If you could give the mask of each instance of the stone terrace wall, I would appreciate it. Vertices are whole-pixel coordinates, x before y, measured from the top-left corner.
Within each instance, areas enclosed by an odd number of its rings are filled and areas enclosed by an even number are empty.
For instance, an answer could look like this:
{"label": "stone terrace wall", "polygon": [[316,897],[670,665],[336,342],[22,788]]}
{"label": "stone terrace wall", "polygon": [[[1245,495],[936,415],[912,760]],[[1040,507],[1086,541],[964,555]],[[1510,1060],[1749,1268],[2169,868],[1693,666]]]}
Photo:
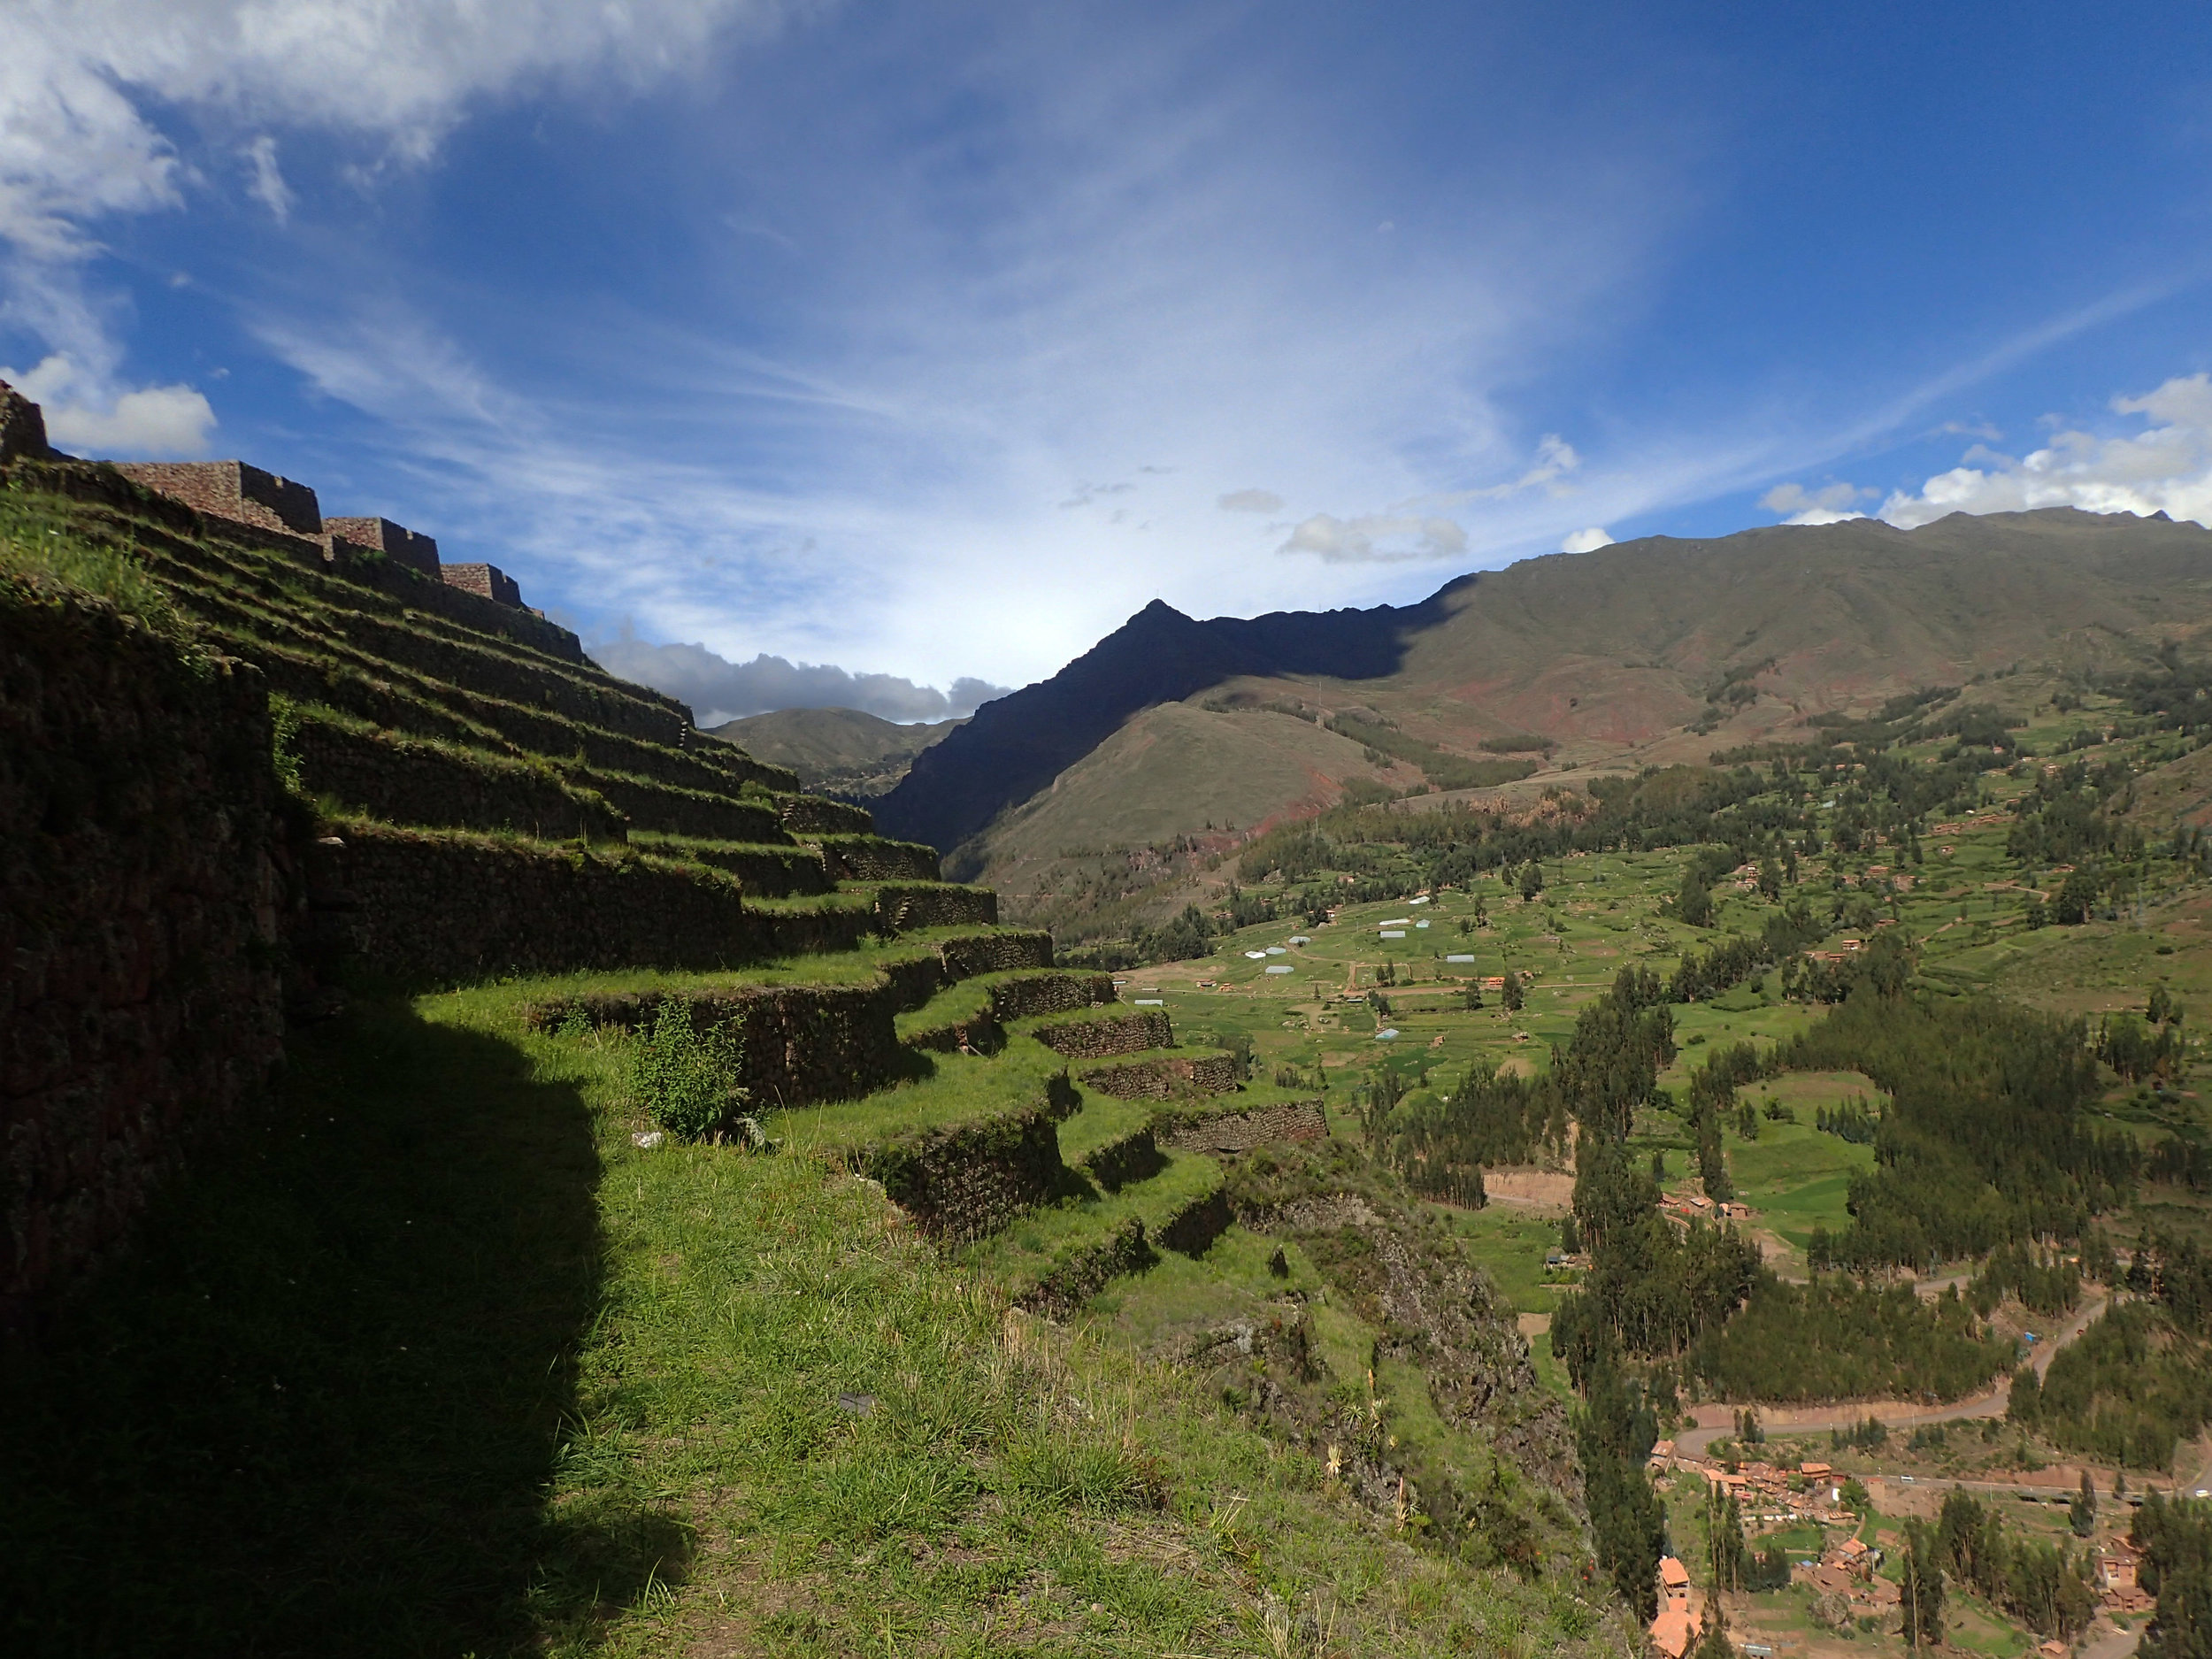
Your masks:
{"label": "stone terrace wall", "polygon": [[996,895],[991,889],[953,884],[886,885],[876,889],[876,910],[886,931],[903,931],[953,926],[994,926],[999,921]]}
{"label": "stone terrace wall", "polygon": [[361,547],[380,551],[426,575],[442,578],[436,540],[379,517],[326,518],[321,525],[324,532]]}
{"label": "stone terrace wall", "polygon": [[1079,1160],[1083,1171],[1107,1191],[1117,1192],[1125,1186],[1151,1179],[1165,1166],[1165,1159],[1158,1146],[1154,1124],[1148,1123],[1125,1135],[1093,1149]]}
{"label": "stone terrace wall", "polygon": [[746,1064],[741,1084],[753,1091],[753,1105],[763,1110],[859,1097],[907,1076],[910,1063],[895,1039],[892,998],[887,983],[870,986],[742,987],[712,991],[596,993],[550,1000],[530,1010],[531,1023],[549,1030],[574,1013],[594,1025],[635,1030],[651,1023],[666,995],[684,1004],[695,1030],[735,1025],[743,1039]]}
{"label": "stone terrace wall", "polygon": [[1194,1198],[1162,1223],[1155,1235],[1161,1246],[1191,1256],[1202,1256],[1235,1219],[1225,1188],[1219,1187]]}
{"label": "stone terrace wall", "polygon": [[1043,1101],[1026,1111],[949,1129],[926,1132],[871,1148],[866,1170],[926,1234],[944,1240],[973,1240],[997,1231],[1051,1197],[1070,1178],[1058,1150],[1056,1123],[1074,1110],[1079,1100],[1064,1076],[1056,1079]]}
{"label": "stone terrace wall", "polygon": [[785,827],[795,833],[873,834],[873,819],[867,810],[824,797],[803,795],[778,795],[776,802]]}
{"label": "stone terrace wall", "polygon": [[1170,1148],[1210,1153],[1237,1154],[1275,1142],[1306,1143],[1328,1138],[1329,1131],[1321,1100],[1316,1099],[1282,1103],[1246,1111],[1166,1116],[1156,1125],[1161,1143]]}
{"label": "stone terrace wall", "polygon": [[1228,1094],[1240,1087],[1237,1060],[1225,1055],[1219,1056],[1167,1056],[1088,1071],[1081,1076],[1084,1087],[1122,1099],[1168,1099],[1189,1094]]}
{"label": "stone terrace wall", "polygon": [[1037,1028],[1032,1033],[1048,1048],[1071,1058],[1099,1058],[1170,1047],[1173,1040],[1170,1019],[1164,1010],[1146,1010]]}
{"label": "stone terrace wall", "polygon": [[626,815],[634,827],[703,840],[769,845],[788,842],[776,814],[756,801],[585,767],[578,771],[575,780],[602,795]]}
{"label": "stone terrace wall", "polygon": [[315,945],[411,982],[448,983],[502,973],[551,972],[635,966],[711,970],[758,957],[764,929],[746,910],[737,884],[640,857],[623,858],[441,833],[356,824],[314,849],[311,866]]}
{"label": "stone terrace wall", "polygon": [[391,733],[361,731],[311,717],[302,720],[288,740],[306,794],[334,798],[349,810],[396,823],[482,830],[510,829],[555,841],[581,836],[595,841],[622,841],[627,833],[623,815],[596,794],[572,789],[549,771],[506,757],[463,753]]}
{"label": "stone terrace wall", "polygon": [[1053,960],[1050,933],[1039,930],[1020,933],[1008,932],[947,941],[942,950],[943,961],[954,978],[965,979],[985,973],[1030,968],[1049,968]]}
{"label": "stone terrace wall", "polygon": [[821,835],[818,841],[826,865],[834,880],[887,881],[910,880],[933,882],[941,880],[940,862],[935,849],[923,844],[893,841],[872,836]]}
{"label": "stone terrace wall", "polygon": [[811,848],[726,844],[711,841],[692,841],[681,847],[680,856],[734,874],[750,895],[773,897],[818,895],[829,891],[832,885],[819,858]]}
{"label": "stone terrace wall", "polygon": [[283,1010],[274,950],[283,914],[265,693],[252,670],[223,662],[196,668],[169,643],[101,606],[68,603],[27,582],[0,578],[0,1321],[26,1321],[37,1303],[123,1240],[153,1187],[179,1164],[194,1131],[220,1118],[262,1082],[280,1053]]}
{"label": "stone terrace wall", "polygon": [[[993,1012],[1003,1021],[1110,1004],[1117,1001],[1111,974],[1062,969],[1008,978],[995,984],[991,991]],[[1044,935],[1048,963],[1049,934]]]}

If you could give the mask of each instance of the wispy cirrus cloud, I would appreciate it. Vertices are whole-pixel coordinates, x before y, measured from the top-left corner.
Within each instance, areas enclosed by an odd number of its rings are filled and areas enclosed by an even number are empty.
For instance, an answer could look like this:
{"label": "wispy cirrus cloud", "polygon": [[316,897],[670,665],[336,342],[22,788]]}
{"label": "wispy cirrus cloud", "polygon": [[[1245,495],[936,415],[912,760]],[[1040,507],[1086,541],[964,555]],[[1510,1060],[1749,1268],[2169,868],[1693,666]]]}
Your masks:
{"label": "wispy cirrus cloud", "polygon": [[[125,352],[105,313],[113,308],[84,274],[107,227],[121,217],[182,211],[234,169],[212,151],[194,161],[208,129],[268,125],[343,136],[379,160],[421,164],[474,105],[527,86],[591,76],[633,88],[695,64],[707,42],[738,25],[764,31],[782,18],[780,0],[634,0],[617,9],[592,0],[506,0],[498,7],[456,6],[444,0],[33,0],[10,9],[0,37],[0,319],[50,353],[45,381],[69,381],[49,421],[69,442],[111,454],[191,454],[213,419],[204,394],[188,386],[134,387],[120,370]],[[278,162],[278,138],[264,130],[236,144],[244,192],[282,225],[296,198]]]}

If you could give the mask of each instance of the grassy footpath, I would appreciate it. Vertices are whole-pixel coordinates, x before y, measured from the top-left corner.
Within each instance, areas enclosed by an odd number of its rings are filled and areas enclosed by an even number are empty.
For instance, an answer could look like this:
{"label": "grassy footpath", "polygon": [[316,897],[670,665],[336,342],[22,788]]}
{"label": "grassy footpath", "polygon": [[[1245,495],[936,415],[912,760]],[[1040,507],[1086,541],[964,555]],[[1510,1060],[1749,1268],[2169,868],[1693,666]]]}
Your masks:
{"label": "grassy footpath", "polygon": [[526,1033],[513,987],[376,1005],[295,1041],[292,1071],[268,1110],[204,1152],[155,1217],[141,1248],[0,1377],[0,1646],[11,1653],[1357,1655],[1617,1649],[1617,1623],[1562,1586],[1528,1585],[1418,1551],[1329,1485],[1317,1461],[1225,1418],[1174,1372],[1009,1310],[998,1288],[913,1236],[871,1186],[810,1156],[633,1146],[617,1037]]}

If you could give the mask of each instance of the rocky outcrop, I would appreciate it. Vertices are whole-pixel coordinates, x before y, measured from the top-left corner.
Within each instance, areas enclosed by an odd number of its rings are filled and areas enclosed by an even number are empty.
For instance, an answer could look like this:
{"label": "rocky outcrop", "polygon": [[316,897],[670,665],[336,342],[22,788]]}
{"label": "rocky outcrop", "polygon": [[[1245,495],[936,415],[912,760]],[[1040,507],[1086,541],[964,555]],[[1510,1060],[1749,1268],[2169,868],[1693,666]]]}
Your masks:
{"label": "rocky outcrop", "polygon": [[0,381],[0,466],[19,459],[39,460],[52,458],[55,453],[49,445],[41,406],[25,398],[5,381]]}

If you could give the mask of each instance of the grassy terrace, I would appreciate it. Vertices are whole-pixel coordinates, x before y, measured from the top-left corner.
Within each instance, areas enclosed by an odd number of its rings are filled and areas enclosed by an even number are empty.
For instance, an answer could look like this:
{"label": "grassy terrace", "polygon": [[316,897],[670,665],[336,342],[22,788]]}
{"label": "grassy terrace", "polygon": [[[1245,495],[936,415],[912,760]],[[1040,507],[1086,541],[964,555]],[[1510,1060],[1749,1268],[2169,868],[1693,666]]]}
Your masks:
{"label": "grassy terrace", "polygon": [[[519,985],[401,1002],[373,1001],[297,1040],[283,1087],[162,1202],[142,1248],[72,1310],[41,1356],[0,1371],[0,1554],[8,1593],[0,1619],[10,1651],[847,1655],[1264,1653],[1269,1601],[1325,1617],[1344,1652],[1618,1651],[1609,1617],[1569,1591],[1468,1569],[1393,1538],[1329,1484],[1316,1459],[1238,1425],[1177,1372],[1140,1362],[1126,1347],[1010,1314],[972,1271],[914,1238],[872,1190],[812,1156],[634,1146],[617,1038],[536,1035],[523,1027]],[[1222,1274],[1241,1280],[1265,1270],[1222,1241]],[[1209,1271],[1171,1256],[1167,1274]]]}
{"label": "grassy terrace", "polygon": [[[959,941],[1023,934],[1025,930],[978,926],[913,930],[889,940],[871,938],[853,951],[797,956],[729,969],[687,972],[643,968],[550,975],[521,976],[502,982],[531,1000],[544,1001],[565,996],[664,990],[675,993],[723,989],[740,985],[783,986],[843,986],[866,983],[892,965],[902,962],[935,958],[943,945]],[[759,901],[764,910],[775,902]]]}
{"label": "grassy terrace", "polygon": [[1156,1251],[1160,1230],[1188,1206],[1221,1188],[1222,1171],[1212,1160],[1187,1154],[1170,1156],[1162,1172],[1113,1194],[1092,1190],[1025,1216],[1003,1232],[970,1248],[961,1255],[962,1263],[987,1275],[1007,1295],[1017,1298],[1038,1286],[1079,1253],[1098,1244],[1130,1218],[1141,1220]]}

